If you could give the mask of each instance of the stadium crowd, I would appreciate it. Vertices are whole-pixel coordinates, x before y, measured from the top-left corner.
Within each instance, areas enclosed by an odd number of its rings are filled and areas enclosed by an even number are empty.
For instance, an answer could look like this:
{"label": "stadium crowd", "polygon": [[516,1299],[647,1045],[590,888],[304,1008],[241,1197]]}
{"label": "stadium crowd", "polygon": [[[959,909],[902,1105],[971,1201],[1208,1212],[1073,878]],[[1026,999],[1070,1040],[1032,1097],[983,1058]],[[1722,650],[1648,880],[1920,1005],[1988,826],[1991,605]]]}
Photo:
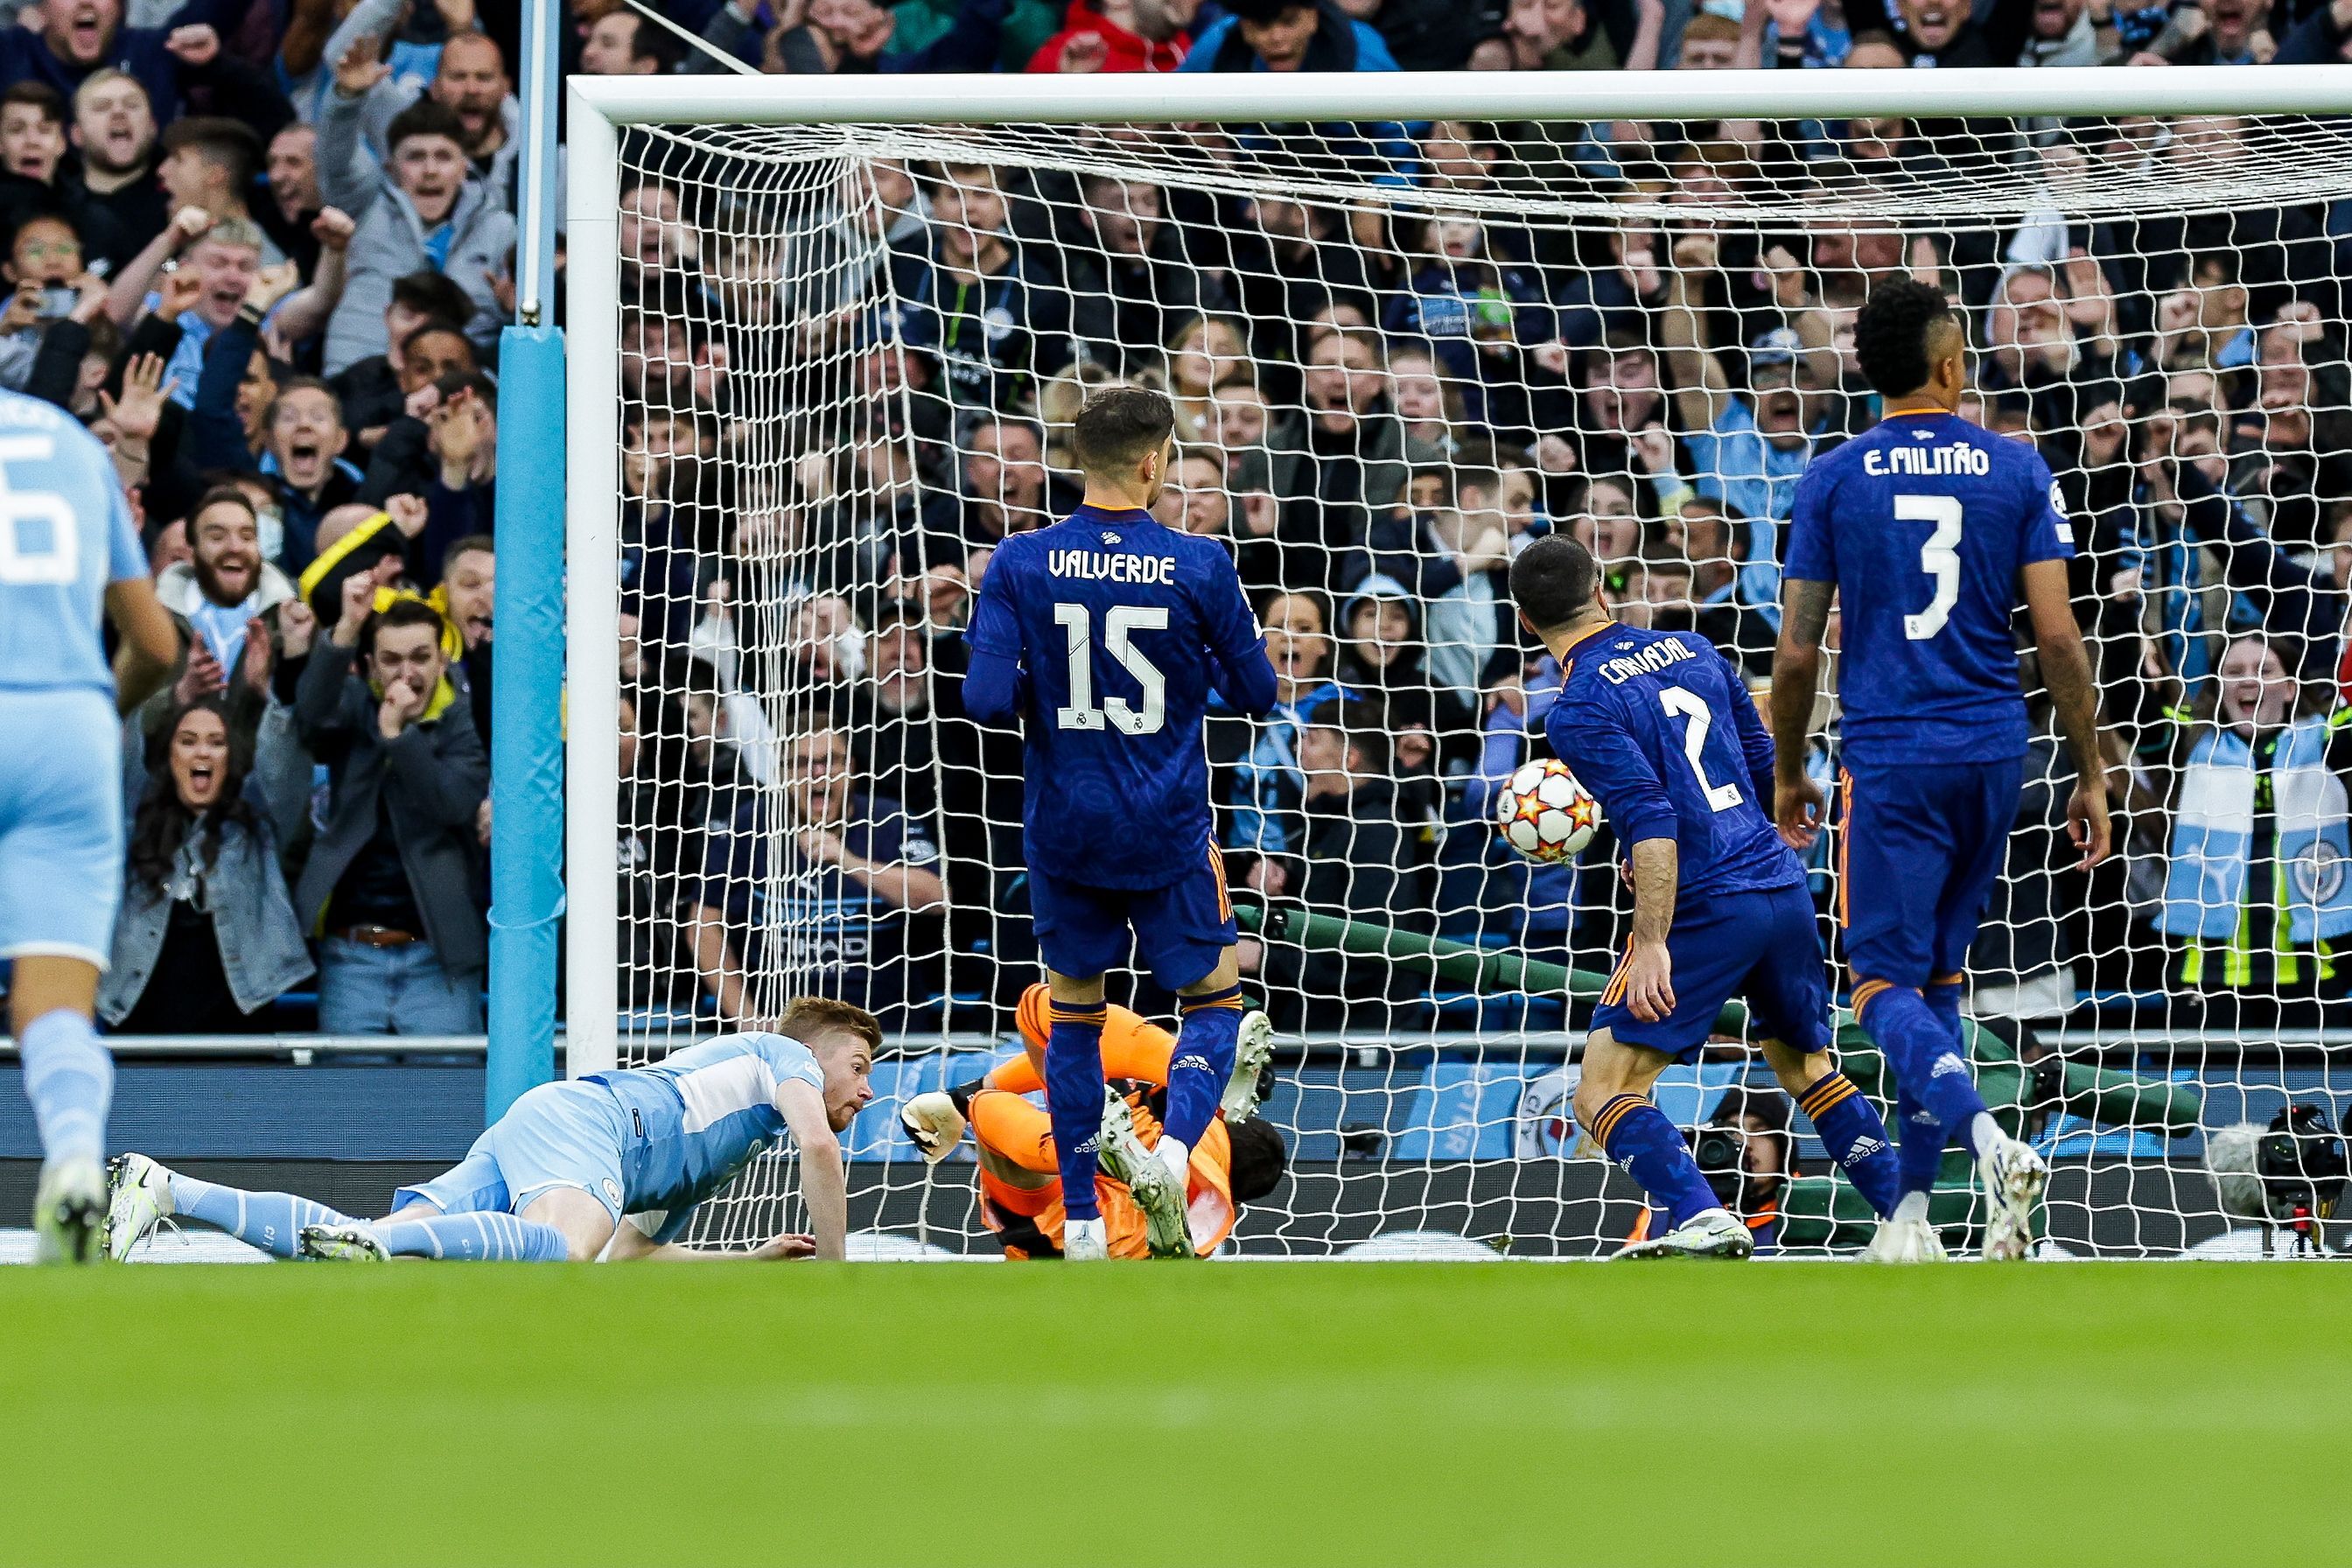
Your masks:
{"label": "stadium crowd", "polygon": [[[1627,620],[1698,629],[1760,680],[1777,632],[1779,528],[1808,458],[1878,416],[1851,362],[1850,319],[1873,281],[1906,269],[1941,280],[1965,306],[1977,348],[1975,417],[2043,448],[2077,529],[2077,599],[2100,666],[2126,853],[2091,879],[2060,869],[2066,763],[2048,736],[1973,975],[1979,1012],[2052,1017],[2080,997],[2252,1017],[2328,1011],[2352,989],[2347,816],[2336,720],[2352,670],[2352,384],[2344,328],[2352,204],[1977,223],[1808,216],[1806,192],[1920,188],[1993,165],[2226,179],[2264,154],[2266,127],[2220,118],[2025,123],[1852,121],[1321,126],[1198,134],[1193,163],[1108,156],[1086,177],[1008,161],[863,162],[834,197],[760,201],[707,149],[632,138],[622,198],[624,949],[625,1001],[646,1016],[761,1016],[803,989],[866,1002],[898,1027],[1008,1006],[1034,970],[1021,911],[1018,738],[962,717],[961,637],[993,543],[1071,503],[1066,422],[1090,388],[1132,379],[1175,398],[1181,445],[1162,521],[1231,540],[1278,670],[1276,714],[1212,724],[1219,840],[1237,900],[1260,896],[1605,970],[1623,918],[1606,833],[1574,869],[1517,862],[1486,828],[1501,781],[1533,752],[1559,671],[1517,629],[1501,591],[1513,552],[1554,529],[1591,544]],[[110,447],[190,651],[169,689],[131,718],[128,889],[100,1011],[118,1031],[278,1027],[297,992],[328,1032],[450,1034],[482,1026],[499,328],[513,304],[517,18],[510,0],[42,0],[0,37],[0,207],[8,228],[0,382],[74,411]],[[654,10],[764,72],[1802,69],[2288,63],[2347,58],[2352,2],[1911,0],[670,0]],[[1249,942],[1251,979],[1289,1026],[1444,1029],[1481,1015],[1381,964]],[[571,0],[565,70],[623,75],[725,68],[622,0]],[[1589,195],[1618,218],[1515,216],[1498,195]],[[1302,199],[1218,188],[1215,169],[1279,169]],[[1459,209],[1347,200],[1385,185],[1458,194]],[[1762,190],[1787,198],[1766,218],[1719,221]],[[1812,767],[1835,773],[1834,706]]]}

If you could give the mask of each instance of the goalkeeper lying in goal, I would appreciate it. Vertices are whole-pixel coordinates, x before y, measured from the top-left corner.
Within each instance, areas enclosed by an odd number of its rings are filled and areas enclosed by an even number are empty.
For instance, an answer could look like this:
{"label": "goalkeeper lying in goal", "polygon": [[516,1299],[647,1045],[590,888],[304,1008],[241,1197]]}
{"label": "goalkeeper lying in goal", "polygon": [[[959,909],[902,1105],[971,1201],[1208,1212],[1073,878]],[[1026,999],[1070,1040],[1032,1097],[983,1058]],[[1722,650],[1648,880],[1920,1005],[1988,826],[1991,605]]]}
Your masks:
{"label": "goalkeeper lying in goal", "polygon": [[[1244,1205],[1271,1193],[1286,1168],[1286,1152],[1278,1130],[1255,1115],[1270,1060],[1273,1028],[1264,1013],[1251,1012],[1240,1022],[1235,1061],[1216,1118],[1191,1150],[1185,1191],[1178,1194],[1173,1173],[1154,1155],[1176,1037],[1127,1009],[1110,1005],[1106,1014],[1100,1046],[1106,1078],[1133,1086],[1124,1095],[1115,1087],[1106,1094],[1097,1189],[1110,1258],[1208,1256],[1224,1240]],[[1066,1215],[1049,1112],[1025,1097],[1044,1089],[1043,1054],[1050,1025],[1048,987],[1039,984],[1025,992],[1017,1015],[1025,1051],[999,1064],[983,1079],[916,1097],[901,1111],[901,1121],[927,1159],[936,1163],[952,1151],[969,1124],[977,1148],[981,1218],[1013,1258],[1061,1257]]]}
{"label": "goalkeeper lying in goal", "polygon": [[[395,1192],[389,1218],[362,1222],[291,1194],[248,1192],[193,1179],[133,1152],[115,1160],[106,1235],[107,1255],[119,1260],[162,1220],[173,1219],[219,1229],[278,1258],[377,1261],[397,1257],[489,1261],[814,1257],[842,1259],[846,1236],[846,1178],[837,1136],[873,1097],[868,1079],[882,1030],[872,1014],[843,1003],[804,997],[790,1004],[775,1031],[730,1034],[674,1052],[659,1063],[539,1086],[521,1096],[454,1168],[430,1182]],[[813,1236],[782,1236],[751,1252],[716,1251],[678,1245],[697,1206],[788,1132],[797,1149]]]}

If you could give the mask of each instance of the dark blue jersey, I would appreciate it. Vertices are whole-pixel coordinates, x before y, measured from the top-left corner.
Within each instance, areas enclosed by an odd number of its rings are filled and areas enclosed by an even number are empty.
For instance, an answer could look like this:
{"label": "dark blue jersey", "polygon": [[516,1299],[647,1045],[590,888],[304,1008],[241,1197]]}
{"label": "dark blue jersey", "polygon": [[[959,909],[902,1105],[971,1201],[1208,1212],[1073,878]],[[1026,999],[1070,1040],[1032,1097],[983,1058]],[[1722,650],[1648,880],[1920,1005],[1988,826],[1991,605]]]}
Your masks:
{"label": "dark blue jersey", "polygon": [[1692,632],[1660,633],[1612,625],[1583,638],[1564,656],[1563,690],[1545,719],[1545,733],[1555,753],[1599,801],[1619,840],[1628,847],[1642,840],[1668,837],[1677,842],[1680,901],[1710,895],[1779,889],[1801,884],[1804,871],[1791,850],[1779,838],[1765,807],[1773,775],[1773,748],[1752,699],[1726,659],[1707,640]]}
{"label": "dark blue jersey", "polygon": [[990,561],[968,637],[979,679],[983,659],[1018,659],[1025,698],[1019,710],[1024,734],[1024,847],[1031,868],[1092,888],[1148,889],[1167,886],[1202,864],[1212,827],[1202,719],[1213,689],[1248,710],[1264,711],[1275,686],[1260,631],[1223,544],[1166,528],[1140,510],[1106,511],[1081,505],[1065,522],[1006,539]]}
{"label": "dark blue jersey", "polygon": [[1842,616],[1838,682],[1843,742],[1856,758],[1879,763],[1997,761],[2023,754],[2030,736],[2011,626],[2022,565],[2073,556],[2073,541],[2049,467],[2034,449],[1949,414],[1899,414],[1811,463],[1796,490],[1783,577],[1836,584]]}

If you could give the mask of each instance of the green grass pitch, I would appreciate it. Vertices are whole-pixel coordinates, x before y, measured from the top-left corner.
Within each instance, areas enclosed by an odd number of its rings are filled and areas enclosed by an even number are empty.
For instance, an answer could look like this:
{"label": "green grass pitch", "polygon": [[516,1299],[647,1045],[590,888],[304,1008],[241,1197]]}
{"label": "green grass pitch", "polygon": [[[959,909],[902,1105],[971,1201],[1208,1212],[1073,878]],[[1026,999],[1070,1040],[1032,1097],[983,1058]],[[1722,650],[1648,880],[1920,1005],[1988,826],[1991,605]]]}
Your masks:
{"label": "green grass pitch", "polygon": [[1565,1563],[1709,1565],[2125,1564],[2343,1561],[2348,1528],[2337,1505],[2352,1427],[2352,1271],[2317,1266],[2076,1265],[1883,1270],[1836,1265],[1608,1267],[1400,1265],[940,1268],[936,1266],[313,1267],[0,1270],[0,1563],[379,1564],[1062,1563]]}

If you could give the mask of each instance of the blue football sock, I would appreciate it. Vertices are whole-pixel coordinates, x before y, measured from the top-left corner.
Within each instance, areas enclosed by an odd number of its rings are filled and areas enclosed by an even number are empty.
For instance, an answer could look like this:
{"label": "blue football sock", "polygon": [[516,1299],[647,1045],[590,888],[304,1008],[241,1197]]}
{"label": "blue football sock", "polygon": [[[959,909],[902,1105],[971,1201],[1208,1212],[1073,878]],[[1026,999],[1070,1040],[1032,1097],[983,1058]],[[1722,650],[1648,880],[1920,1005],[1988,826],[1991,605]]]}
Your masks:
{"label": "blue football sock", "polygon": [[1867,994],[1857,1008],[1857,1017],[1878,1045],[1899,1085],[1947,1131],[1969,1128],[1974,1117],[1987,1110],[1958,1039],[1917,991],[1884,984]]}
{"label": "blue football sock", "polygon": [[349,1224],[350,1217],[311,1200],[283,1192],[250,1192],[172,1173],[168,1176],[175,1215],[226,1233],[278,1258],[298,1257],[299,1230],[306,1226]]}
{"label": "blue football sock", "polygon": [[1905,1194],[1930,1193],[1936,1182],[1949,1137],[1948,1129],[1906,1090],[1900,1090],[1895,1108],[1900,1124],[1898,1162],[1901,1191]]}
{"label": "blue football sock", "polygon": [[1076,1005],[1051,1002],[1044,1073],[1066,1217],[1090,1220],[1099,1216],[1096,1187],[1099,1139],[1105,1104],[1105,1080],[1099,1042],[1107,1012],[1103,1003]]}
{"label": "blue football sock", "polygon": [[1610,1158],[1627,1170],[1650,1195],[1666,1208],[1669,1229],[1676,1228],[1698,1213],[1723,1206],[1700,1172],[1682,1134],[1662,1112],[1642,1096],[1624,1094],[1609,1100],[1593,1118],[1590,1131],[1600,1140]]}
{"label": "blue football sock", "polygon": [[43,1152],[49,1159],[102,1159],[114,1072],[111,1058],[100,1043],[91,1020],[72,1010],[58,1009],[42,1015],[26,1026],[19,1040],[24,1091],[31,1104]]}
{"label": "blue football sock", "polygon": [[1798,1100],[1829,1152],[1882,1218],[1890,1215],[1901,1195],[1902,1184],[1898,1158],[1876,1110],[1845,1074],[1834,1071],[1814,1083]]}
{"label": "blue football sock", "polygon": [[562,1262],[569,1258],[568,1245],[560,1230],[510,1214],[477,1212],[374,1222],[371,1228],[393,1255],[447,1260]]}
{"label": "blue football sock", "polygon": [[1169,1075],[1164,1131],[1189,1148],[1197,1145],[1215,1115],[1234,1065],[1243,1005],[1241,988],[1235,985],[1215,993],[1182,998],[1180,1002],[1181,1023]]}

